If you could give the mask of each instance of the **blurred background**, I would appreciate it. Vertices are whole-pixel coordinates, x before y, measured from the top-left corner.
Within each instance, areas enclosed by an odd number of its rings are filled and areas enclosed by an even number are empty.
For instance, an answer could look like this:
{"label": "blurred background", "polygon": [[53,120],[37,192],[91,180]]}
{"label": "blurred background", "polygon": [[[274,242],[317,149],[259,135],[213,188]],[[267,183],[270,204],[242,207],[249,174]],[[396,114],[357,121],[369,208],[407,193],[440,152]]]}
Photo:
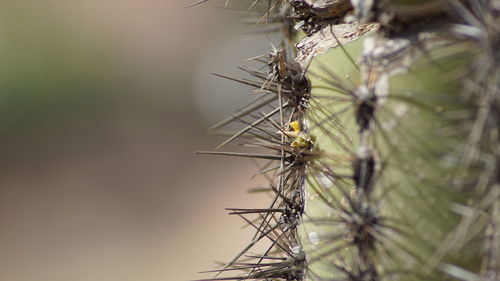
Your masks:
{"label": "blurred background", "polygon": [[266,205],[267,196],[245,194],[247,189],[262,184],[257,180],[250,180],[256,168],[247,160],[233,159],[193,155],[195,150],[212,150],[221,140],[207,134],[206,128],[250,100],[247,88],[210,76],[211,72],[243,77],[236,68],[246,58],[266,53],[270,48],[265,36],[239,36],[247,31],[238,23],[239,12],[230,13],[213,7],[224,5],[215,0],[188,10],[182,8],[191,2],[178,0],[8,0],[0,2],[0,281],[151,281],[190,280],[211,277],[196,272],[213,269],[215,261],[228,261],[248,242],[252,234],[237,217],[227,217],[225,207],[261,207]]}

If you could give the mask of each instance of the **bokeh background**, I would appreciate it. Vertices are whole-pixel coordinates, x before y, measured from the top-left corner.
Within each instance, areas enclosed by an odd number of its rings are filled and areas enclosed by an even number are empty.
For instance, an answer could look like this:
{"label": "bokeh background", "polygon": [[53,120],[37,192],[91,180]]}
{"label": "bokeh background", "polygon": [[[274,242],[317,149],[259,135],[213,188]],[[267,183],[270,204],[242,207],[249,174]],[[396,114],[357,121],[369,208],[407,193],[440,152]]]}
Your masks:
{"label": "bokeh background", "polygon": [[211,72],[243,77],[235,68],[246,58],[265,53],[270,47],[266,36],[249,34],[247,27],[235,24],[242,15],[213,8],[224,4],[214,1],[188,10],[182,9],[189,1],[173,0],[8,0],[0,2],[0,281],[151,281],[190,280],[210,277],[196,272],[212,269],[216,261],[228,261],[250,238],[251,234],[237,217],[227,216],[224,207],[263,207],[267,196],[245,194],[248,188],[260,185],[259,179],[249,180],[256,167],[250,161],[194,155],[194,151],[213,149],[221,140],[206,133],[206,127],[250,100],[247,88],[210,76]]}

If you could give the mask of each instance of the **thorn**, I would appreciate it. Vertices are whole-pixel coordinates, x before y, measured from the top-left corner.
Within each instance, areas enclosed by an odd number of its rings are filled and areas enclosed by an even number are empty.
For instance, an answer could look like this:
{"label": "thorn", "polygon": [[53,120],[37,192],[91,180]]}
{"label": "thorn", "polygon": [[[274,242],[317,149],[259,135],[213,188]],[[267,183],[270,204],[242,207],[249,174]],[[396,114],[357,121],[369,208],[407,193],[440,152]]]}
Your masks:
{"label": "thorn", "polygon": [[244,157],[261,159],[276,160],[281,160],[281,156],[279,155],[258,154],[248,153],[225,152],[212,151],[199,151],[195,154],[212,155],[231,156],[240,157]]}
{"label": "thorn", "polygon": [[203,3],[208,1],[210,0],[200,0],[196,2],[195,2],[184,7],[184,9],[187,9]]}

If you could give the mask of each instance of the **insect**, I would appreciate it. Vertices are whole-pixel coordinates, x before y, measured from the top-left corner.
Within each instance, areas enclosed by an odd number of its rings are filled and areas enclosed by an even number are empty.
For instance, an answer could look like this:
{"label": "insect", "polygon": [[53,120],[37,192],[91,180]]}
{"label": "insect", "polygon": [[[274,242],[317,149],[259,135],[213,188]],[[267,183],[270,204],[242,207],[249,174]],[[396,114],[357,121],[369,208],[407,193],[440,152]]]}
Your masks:
{"label": "insect", "polygon": [[314,144],[316,140],[315,136],[309,134],[301,130],[301,126],[299,121],[293,121],[288,124],[288,128],[283,132],[286,136],[294,140],[290,143],[290,146],[297,150],[304,149],[311,149]]}

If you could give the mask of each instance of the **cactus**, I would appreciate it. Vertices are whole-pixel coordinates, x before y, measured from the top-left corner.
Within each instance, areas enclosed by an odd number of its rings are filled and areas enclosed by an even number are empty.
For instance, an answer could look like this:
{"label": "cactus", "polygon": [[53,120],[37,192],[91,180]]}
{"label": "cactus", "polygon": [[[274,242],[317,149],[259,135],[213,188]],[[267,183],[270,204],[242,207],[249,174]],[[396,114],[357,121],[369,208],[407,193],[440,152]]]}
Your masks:
{"label": "cactus", "polygon": [[[397,280],[500,280],[500,50],[500,1],[352,0],[270,0],[266,3],[253,2],[251,7],[263,12],[259,21],[278,27],[283,35],[282,44],[268,55],[256,59],[268,65],[268,72],[243,68],[255,79],[241,79],[218,75],[251,86],[258,97],[254,102],[212,128],[215,133],[229,123],[241,124],[241,128],[213,151],[200,153],[260,159],[262,165],[258,173],[267,176],[273,200],[261,209],[229,209],[230,214],[238,215],[256,231],[254,237],[244,249],[207,280],[338,280],[361,281]],[[249,152],[222,152],[221,148],[238,139]],[[253,250],[258,247],[265,249],[257,255]]]}

